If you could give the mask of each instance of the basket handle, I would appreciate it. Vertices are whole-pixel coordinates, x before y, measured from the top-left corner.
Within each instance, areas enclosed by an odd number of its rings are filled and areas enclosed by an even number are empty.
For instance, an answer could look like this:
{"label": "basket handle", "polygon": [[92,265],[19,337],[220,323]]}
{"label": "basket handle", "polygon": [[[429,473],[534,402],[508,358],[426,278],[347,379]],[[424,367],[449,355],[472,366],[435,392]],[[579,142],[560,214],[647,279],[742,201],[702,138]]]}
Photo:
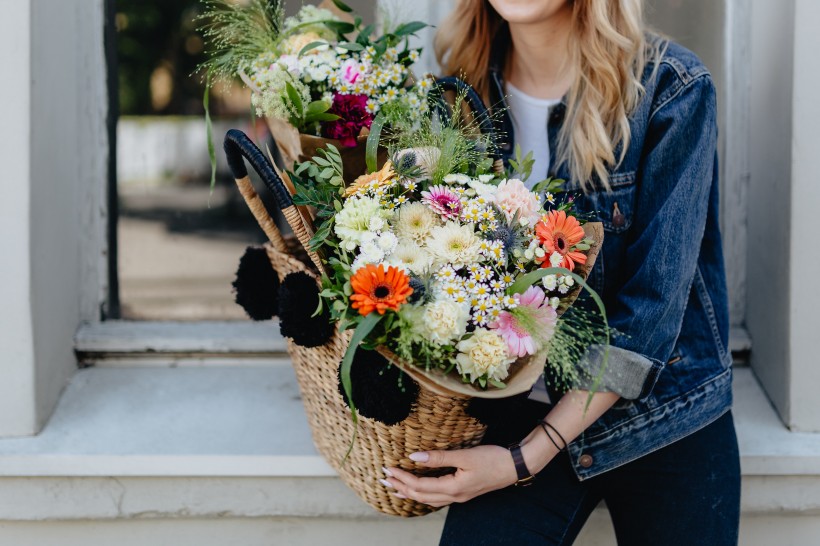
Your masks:
{"label": "basket handle", "polygon": [[309,249],[309,238],[300,213],[285,185],[269,161],[245,133],[236,129],[231,129],[226,134],[223,145],[229,167],[244,199],[258,223],[276,250],[283,253],[288,253],[287,246],[272,218],[252,185],[244,160],[246,159],[260,176],[263,182],[273,195],[276,203],[307,253],[320,272],[325,272],[319,255]]}
{"label": "basket handle", "polygon": [[[459,95],[463,94],[477,121],[482,135],[488,136],[492,143],[496,142],[496,134],[489,111],[480,96],[473,87],[460,78],[453,76],[445,76],[435,80],[436,87],[443,92],[452,91]],[[452,111],[449,104],[440,95],[436,100],[434,107],[439,115],[449,121],[452,116]],[[500,155],[496,149],[493,147],[488,151],[493,160],[493,167],[497,174],[501,174],[503,170],[503,162]]]}

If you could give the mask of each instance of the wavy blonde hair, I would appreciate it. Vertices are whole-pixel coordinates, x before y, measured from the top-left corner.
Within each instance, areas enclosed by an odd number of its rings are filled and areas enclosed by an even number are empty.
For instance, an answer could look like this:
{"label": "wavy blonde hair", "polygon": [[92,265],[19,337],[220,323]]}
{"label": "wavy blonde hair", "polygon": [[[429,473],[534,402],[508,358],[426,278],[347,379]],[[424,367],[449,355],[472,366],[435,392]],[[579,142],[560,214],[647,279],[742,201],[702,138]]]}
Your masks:
{"label": "wavy blonde hair", "polygon": [[[643,0],[573,0],[569,63],[576,67],[575,77],[567,96],[567,115],[558,138],[556,163],[567,165],[572,176],[588,192],[594,188],[593,179],[598,178],[605,189],[609,190],[608,167],[617,166],[623,159],[630,143],[629,115],[635,110],[644,92],[641,77],[648,62],[656,62],[664,54],[661,40],[647,40],[643,12]],[[440,27],[434,43],[437,58],[445,73],[464,76],[486,100],[489,95],[489,79],[488,72],[493,38],[505,22],[487,0],[460,0],[455,10]],[[620,154],[615,158],[615,148],[622,143]]]}

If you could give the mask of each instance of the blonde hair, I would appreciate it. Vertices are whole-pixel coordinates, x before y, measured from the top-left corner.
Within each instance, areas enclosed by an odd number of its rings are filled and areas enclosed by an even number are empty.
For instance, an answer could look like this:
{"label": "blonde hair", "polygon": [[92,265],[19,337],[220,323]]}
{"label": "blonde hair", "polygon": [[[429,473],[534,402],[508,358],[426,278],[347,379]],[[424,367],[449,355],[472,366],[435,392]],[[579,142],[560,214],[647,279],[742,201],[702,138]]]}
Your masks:
{"label": "blonde hair", "polygon": [[[659,40],[647,40],[643,14],[643,0],[574,0],[569,60],[575,68],[575,77],[567,96],[567,114],[558,138],[556,163],[568,166],[572,177],[588,192],[594,188],[593,179],[597,177],[605,189],[609,190],[608,167],[617,165],[623,160],[631,138],[628,117],[636,108],[645,90],[640,80],[648,62],[657,62],[664,52]],[[488,72],[493,38],[504,22],[487,0],[460,0],[455,10],[441,26],[436,36],[434,45],[437,57],[445,73],[464,76],[486,100],[489,94]],[[614,157],[617,144],[623,144],[619,156]]]}

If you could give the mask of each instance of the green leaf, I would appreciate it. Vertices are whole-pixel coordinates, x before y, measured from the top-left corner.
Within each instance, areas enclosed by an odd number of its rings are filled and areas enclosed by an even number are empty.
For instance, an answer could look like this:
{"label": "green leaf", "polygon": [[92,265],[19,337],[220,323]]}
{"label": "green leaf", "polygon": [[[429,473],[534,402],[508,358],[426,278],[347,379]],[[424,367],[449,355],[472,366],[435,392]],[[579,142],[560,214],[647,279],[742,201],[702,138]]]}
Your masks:
{"label": "green leaf", "polygon": [[296,111],[300,113],[300,117],[304,112],[302,100],[294,86],[289,82],[285,82],[287,97],[293,105]]}
{"label": "green leaf", "polygon": [[353,399],[353,389],[351,377],[351,369],[354,356],[358,347],[364,339],[375,327],[383,316],[375,312],[371,312],[360,321],[353,334],[340,366],[340,374],[344,393],[351,411],[352,418],[354,423],[354,434],[349,447],[341,462],[343,466],[353,447],[358,433],[358,420],[357,411]]}
{"label": "green leaf", "polygon": [[353,11],[352,8],[340,0],[333,0],[334,5],[341,11],[348,13],[350,13]]}
{"label": "green leaf", "polygon": [[321,113],[326,112],[331,106],[331,104],[323,100],[316,100],[309,103],[306,109],[306,114]]}
{"label": "green leaf", "polygon": [[305,117],[306,121],[334,121],[341,118],[337,115],[324,112],[325,113],[320,113],[310,114]]}
{"label": "green leaf", "polygon": [[325,41],[313,41],[304,46],[299,52],[298,55],[300,57],[306,53],[321,46],[326,45],[330,45]]}
{"label": "green leaf", "polygon": [[351,23],[340,21],[327,21],[323,23],[325,27],[336,32],[337,34],[342,35],[350,33],[355,30],[355,26]]}
{"label": "green leaf", "polygon": [[214,142],[213,141],[213,127],[209,109],[209,95],[211,75],[212,70],[208,70],[206,78],[206,82],[203,99],[203,103],[205,114],[205,119],[207,146],[211,168],[210,191],[212,194],[215,186],[217,165]]}
{"label": "green leaf", "polygon": [[414,21],[399,25],[394,31],[393,34],[399,37],[413,35],[420,30],[430,26],[425,23],[418,21]]}
{"label": "green leaf", "polygon": [[379,141],[382,130],[385,120],[381,113],[378,113],[371,123],[370,132],[367,138],[366,145],[366,158],[367,172],[370,173],[377,171],[377,157]]}
{"label": "green leaf", "polygon": [[325,167],[326,167],[330,166],[330,162],[327,160],[317,155],[312,158],[313,162],[320,166]]}
{"label": "green leaf", "polygon": [[374,24],[370,24],[363,28],[356,38],[356,42],[364,46],[366,46],[368,42],[370,35],[374,32],[375,28]]}
{"label": "green leaf", "polygon": [[342,42],[338,44],[338,47],[345,49],[349,51],[360,51],[364,49],[364,45],[354,42]]}

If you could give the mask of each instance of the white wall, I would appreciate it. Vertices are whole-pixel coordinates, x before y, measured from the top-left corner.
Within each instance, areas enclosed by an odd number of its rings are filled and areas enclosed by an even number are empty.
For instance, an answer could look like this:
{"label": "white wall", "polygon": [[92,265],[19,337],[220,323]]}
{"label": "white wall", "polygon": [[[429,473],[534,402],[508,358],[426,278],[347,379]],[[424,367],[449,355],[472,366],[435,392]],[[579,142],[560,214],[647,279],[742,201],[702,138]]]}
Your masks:
{"label": "white wall", "polygon": [[47,419],[65,383],[77,367],[72,344],[79,321],[98,319],[105,281],[105,181],[107,146],[105,127],[106,100],[102,0],[35,1],[3,0],[0,5],[4,15],[0,23],[0,47],[4,53],[4,71],[14,79],[0,88],[0,104],[10,112],[3,112],[4,136],[0,162],[4,167],[0,242],[3,246],[2,295],[0,362],[4,377],[0,385],[0,435],[33,435]]}
{"label": "white wall", "polygon": [[791,157],[791,211],[789,299],[791,303],[790,315],[790,355],[791,359],[790,390],[791,409],[788,422],[794,429],[820,431],[820,407],[817,390],[820,383],[820,358],[818,354],[817,335],[819,331],[817,313],[820,308],[820,292],[817,288],[817,281],[820,277],[820,249],[818,243],[818,212],[820,208],[820,182],[817,170],[817,159],[820,152],[820,104],[817,99],[820,88],[820,36],[820,3],[816,0],[795,0],[794,17],[794,42]]}
{"label": "white wall", "polygon": [[788,344],[791,313],[790,288],[791,187],[793,178],[791,158],[792,123],[794,2],[789,0],[778,2],[755,2],[752,11],[751,77],[750,143],[752,152],[750,161],[751,175],[748,198],[747,323],[753,344],[751,359],[752,366],[781,415],[788,424],[790,414],[789,371],[792,360]]}
{"label": "white wall", "polygon": [[32,322],[30,303],[31,294],[29,249],[30,239],[28,227],[30,200],[28,188],[31,166],[29,160],[31,145],[29,122],[31,99],[30,51],[27,45],[30,40],[30,14],[27,2],[4,0],[0,3],[4,16],[0,18],[0,51],[7,52],[3,60],[5,74],[14,76],[14,85],[0,85],[0,117],[3,121],[3,136],[0,148],[0,163],[3,167],[0,182],[3,197],[0,202],[0,254],[2,261],[0,268],[0,299],[3,303],[0,321],[0,429],[1,434],[29,434],[37,425],[31,401],[34,397]]}

